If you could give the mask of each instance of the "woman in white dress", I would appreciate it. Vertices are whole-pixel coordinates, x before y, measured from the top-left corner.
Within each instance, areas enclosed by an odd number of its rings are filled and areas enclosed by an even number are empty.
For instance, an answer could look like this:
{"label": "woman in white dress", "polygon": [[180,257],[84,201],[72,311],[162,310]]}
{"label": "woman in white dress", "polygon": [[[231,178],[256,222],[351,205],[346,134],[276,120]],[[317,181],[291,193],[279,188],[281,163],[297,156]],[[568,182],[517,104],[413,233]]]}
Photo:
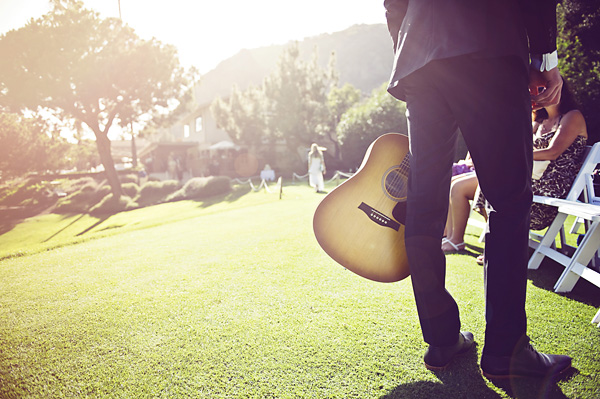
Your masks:
{"label": "woman in white dress", "polygon": [[326,171],[323,153],[324,148],[320,147],[315,143],[311,144],[311,149],[308,155],[308,163],[309,185],[317,190],[315,192],[324,192],[324,182],[323,175]]}

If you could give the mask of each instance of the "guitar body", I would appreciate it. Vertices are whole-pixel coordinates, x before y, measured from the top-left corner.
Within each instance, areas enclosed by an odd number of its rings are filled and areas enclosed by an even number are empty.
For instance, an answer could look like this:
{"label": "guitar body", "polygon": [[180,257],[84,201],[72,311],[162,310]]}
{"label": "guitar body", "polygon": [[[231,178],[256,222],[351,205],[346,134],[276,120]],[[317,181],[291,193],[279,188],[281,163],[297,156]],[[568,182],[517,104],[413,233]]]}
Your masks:
{"label": "guitar body", "polygon": [[401,280],[409,276],[409,271],[404,242],[404,226],[406,211],[406,199],[408,172],[408,140],[406,136],[394,133],[389,133],[379,137],[370,146],[359,169],[353,176],[330,192],[320,203],[315,212],[313,222],[314,233],[319,244],[329,256],[346,268],[365,278],[381,282],[392,282]]}

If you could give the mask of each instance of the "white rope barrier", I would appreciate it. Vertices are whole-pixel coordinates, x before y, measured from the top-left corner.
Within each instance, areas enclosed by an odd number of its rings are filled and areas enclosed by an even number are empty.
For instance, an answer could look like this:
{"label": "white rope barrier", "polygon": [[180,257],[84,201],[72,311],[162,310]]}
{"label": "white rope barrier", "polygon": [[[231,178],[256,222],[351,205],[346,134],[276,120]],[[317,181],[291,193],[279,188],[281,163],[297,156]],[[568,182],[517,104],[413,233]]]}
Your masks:
{"label": "white rope barrier", "polygon": [[329,183],[334,181],[335,180],[339,186],[339,180],[342,178],[349,178],[353,176],[353,173],[348,174],[340,171],[336,171],[336,172],[332,178],[327,181]]}
{"label": "white rope barrier", "polygon": [[[331,179],[327,180],[327,184],[331,182],[336,181],[339,186],[339,181],[342,177],[346,179],[351,177],[355,174],[353,173],[347,173],[339,171],[336,171],[334,175]],[[296,180],[303,181],[307,181],[308,179],[309,174],[308,173],[304,175],[299,175],[294,172],[293,175],[292,183],[294,184]]]}
{"label": "white rope barrier", "polygon": [[[271,189],[265,179],[261,179],[261,181],[258,187],[253,184],[251,178],[244,180],[237,178],[235,178],[231,181],[241,185],[248,184],[252,190],[252,191],[257,192],[264,188],[267,193],[274,193]],[[339,171],[336,171],[334,175],[331,179],[327,180],[327,184],[335,181],[339,186],[341,178],[347,179],[353,176],[355,173],[347,173]],[[301,175],[294,173],[293,174],[292,184],[294,184],[296,180],[303,181],[307,181],[309,174]],[[277,181],[275,185],[275,189],[279,191],[281,199],[282,191],[282,177],[280,176]]]}
{"label": "white rope barrier", "polygon": [[352,177],[355,174],[353,173],[345,173],[340,171],[336,171],[336,173],[340,175],[341,177],[348,178]]}
{"label": "white rope barrier", "polygon": [[[244,185],[245,184],[249,184],[252,190],[252,191],[257,192],[264,188],[266,192],[271,193],[273,193],[272,192],[265,179],[262,179],[260,185],[257,187],[253,184],[251,179],[250,178],[246,180],[241,180],[237,178],[233,179],[232,180],[232,181],[238,184]],[[280,192],[281,194],[282,188],[282,179],[280,176],[275,186]]]}
{"label": "white rope barrier", "polygon": [[294,184],[296,179],[300,180],[301,181],[308,180],[309,173],[308,175],[308,173],[304,175],[299,175],[294,172],[293,174],[292,183]]}
{"label": "white rope barrier", "polygon": [[263,187],[264,187],[266,192],[271,193],[272,193],[267,184],[265,179],[262,179],[261,183],[258,189],[259,190]]}
{"label": "white rope barrier", "polygon": [[249,184],[252,190],[254,191],[258,191],[260,188],[257,189],[253,184],[251,179],[250,178],[246,180],[241,180],[237,178],[233,179],[232,180],[232,181],[238,184],[244,185],[245,184]]}
{"label": "white rope barrier", "polygon": [[238,184],[246,184],[250,182],[251,184],[251,179],[246,179],[248,180],[243,181],[237,178],[233,178],[235,179],[232,179],[232,181]]}

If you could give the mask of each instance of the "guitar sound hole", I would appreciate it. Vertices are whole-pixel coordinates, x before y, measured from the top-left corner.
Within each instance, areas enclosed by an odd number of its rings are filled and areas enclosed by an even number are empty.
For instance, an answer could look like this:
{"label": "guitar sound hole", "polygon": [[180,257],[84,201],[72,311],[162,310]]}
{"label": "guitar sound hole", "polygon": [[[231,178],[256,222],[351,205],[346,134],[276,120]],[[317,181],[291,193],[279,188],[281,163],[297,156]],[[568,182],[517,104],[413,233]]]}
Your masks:
{"label": "guitar sound hole", "polygon": [[397,201],[403,201],[406,199],[407,191],[407,172],[398,166],[394,166],[387,171],[385,175],[383,183],[385,192],[392,200]]}

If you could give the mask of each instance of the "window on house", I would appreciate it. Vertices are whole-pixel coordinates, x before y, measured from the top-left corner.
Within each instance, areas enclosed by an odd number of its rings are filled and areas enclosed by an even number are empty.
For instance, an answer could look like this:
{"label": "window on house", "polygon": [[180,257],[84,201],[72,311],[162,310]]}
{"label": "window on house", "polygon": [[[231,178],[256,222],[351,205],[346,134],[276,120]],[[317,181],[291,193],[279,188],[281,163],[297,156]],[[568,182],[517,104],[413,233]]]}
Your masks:
{"label": "window on house", "polygon": [[197,132],[201,132],[203,130],[202,127],[202,117],[197,117],[195,121],[195,131]]}
{"label": "window on house", "polygon": [[190,126],[186,124],[183,127],[184,138],[189,138],[190,136]]}

